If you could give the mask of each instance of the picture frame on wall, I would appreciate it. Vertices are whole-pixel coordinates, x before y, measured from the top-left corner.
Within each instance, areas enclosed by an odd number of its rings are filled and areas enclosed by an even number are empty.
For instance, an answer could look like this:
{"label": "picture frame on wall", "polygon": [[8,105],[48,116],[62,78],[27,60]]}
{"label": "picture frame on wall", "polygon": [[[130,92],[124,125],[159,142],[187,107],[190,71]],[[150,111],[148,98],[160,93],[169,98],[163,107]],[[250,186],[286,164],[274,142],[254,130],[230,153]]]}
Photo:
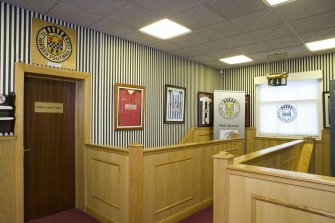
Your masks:
{"label": "picture frame on wall", "polygon": [[198,119],[197,126],[200,127],[209,127],[213,126],[213,117],[214,119],[213,112],[213,104],[214,100],[213,95],[212,93],[202,92],[198,92],[197,99],[197,103]]}
{"label": "picture frame on wall", "polygon": [[114,120],[114,126],[115,130],[140,130],[144,129],[144,122],[145,88],[144,86],[130,85],[126,84],[116,83],[115,86],[115,99],[116,105],[115,103]]}
{"label": "picture frame on wall", "polygon": [[165,89],[164,110],[164,122],[165,124],[174,123],[184,123],[185,121],[185,109],[186,93],[186,89],[187,88],[170,85],[165,85]]}
{"label": "picture frame on wall", "polygon": [[324,128],[329,128],[330,126],[330,113],[329,115],[330,107],[330,92],[328,91],[324,91],[323,94],[323,123]]}
{"label": "picture frame on wall", "polygon": [[250,95],[245,95],[245,127],[250,127]]}

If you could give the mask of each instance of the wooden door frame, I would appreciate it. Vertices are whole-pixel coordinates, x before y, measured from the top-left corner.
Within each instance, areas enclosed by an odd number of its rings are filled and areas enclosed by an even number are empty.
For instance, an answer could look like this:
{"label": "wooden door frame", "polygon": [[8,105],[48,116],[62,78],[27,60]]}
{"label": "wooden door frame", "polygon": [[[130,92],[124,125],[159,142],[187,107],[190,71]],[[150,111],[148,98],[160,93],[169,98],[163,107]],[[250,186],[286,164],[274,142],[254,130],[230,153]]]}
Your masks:
{"label": "wooden door frame", "polygon": [[91,109],[91,75],[87,73],[79,72],[68,70],[28,64],[16,63],[15,66],[15,89],[16,99],[15,128],[14,132],[17,137],[16,141],[14,154],[15,158],[15,169],[13,170],[15,175],[14,189],[15,193],[15,208],[16,212],[15,217],[15,222],[20,223],[24,222],[24,79],[25,75],[29,73],[29,76],[43,77],[47,78],[70,79],[76,83],[75,108],[75,175],[76,207],[84,210],[85,206],[85,190],[84,167],[84,148],[85,143],[90,143],[90,131]]}

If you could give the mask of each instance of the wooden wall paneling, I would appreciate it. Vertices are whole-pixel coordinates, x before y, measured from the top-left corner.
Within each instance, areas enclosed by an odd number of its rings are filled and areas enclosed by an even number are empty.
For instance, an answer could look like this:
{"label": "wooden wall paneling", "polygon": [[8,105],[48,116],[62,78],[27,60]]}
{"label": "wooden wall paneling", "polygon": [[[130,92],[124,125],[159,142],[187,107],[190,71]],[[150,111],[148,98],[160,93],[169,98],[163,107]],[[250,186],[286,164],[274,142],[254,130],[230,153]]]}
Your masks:
{"label": "wooden wall paneling", "polygon": [[116,222],[131,222],[129,219],[129,201],[130,197],[129,190],[129,163],[128,152],[126,149],[122,150],[114,150],[92,145],[86,145],[86,177],[85,181],[86,187],[86,196],[85,194],[86,202],[85,207],[86,211],[103,223]]}
{"label": "wooden wall paneling", "polygon": [[144,182],[147,182],[144,186],[144,222],[158,222],[166,218],[199,202],[200,188],[200,159],[199,154],[196,149],[188,149],[174,152],[169,152],[146,155],[144,152]]}
{"label": "wooden wall paneling", "polygon": [[229,223],[229,203],[230,195],[229,197],[230,191],[230,186],[238,187],[238,185],[230,185],[229,179],[229,175],[227,171],[228,165],[232,165],[234,156],[226,152],[223,151],[213,157],[214,161],[214,175],[213,204],[213,217],[214,223]]}
{"label": "wooden wall paneling", "polygon": [[16,136],[1,136],[0,139],[0,180],[1,184],[0,189],[0,223],[15,222],[15,199],[13,199],[15,196],[15,177],[14,173],[15,165],[15,144]]}
{"label": "wooden wall paneling", "polygon": [[144,185],[143,176],[143,150],[144,148],[142,144],[134,143],[128,146],[129,152],[129,221],[132,222],[143,223],[143,210],[145,206],[143,206],[143,189]]}
{"label": "wooden wall paneling", "polygon": [[190,128],[189,131],[188,131],[180,142],[179,144],[192,143],[198,143],[211,141],[213,138],[213,128],[209,127],[199,127],[195,128]]}
{"label": "wooden wall paneling", "polygon": [[[335,222],[335,183],[334,179],[328,178],[325,186],[322,181],[326,180],[320,178],[319,182],[305,183],[310,179],[318,179],[313,176],[301,175],[295,179],[299,175],[293,176],[288,172],[282,177],[280,173],[275,174],[276,170],[264,172],[260,171],[257,173],[253,171],[244,172],[243,167],[235,171],[233,166],[229,172],[229,187],[230,191],[229,204],[229,223],[236,222],[256,223],[273,222],[277,223],[282,222],[298,222],[302,221],[310,223],[325,222]],[[225,221],[215,221],[215,223],[223,222]],[[243,175],[240,174],[243,170]]]}
{"label": "wooden wall paneling", "polygon": [[246,127],[245,130],[245,141],[246,147],[245,145],[246,153],[245,151],[246,155],[248,153],[254,152],[255,150],[254,146],[255,146],[256,129],[251,127]]}
{"label": "wooden wall paneling", "polygon": [[144,222],[176,222],[187,216],[212,203],[213,189],[213,163],[212,156],[221,151],[226,150],[239,155],[243,154],[244,139],[239,138],[230,140],[220,140],[204,143],[192,143],[161,148],[148,149],[144,150],[144,192],[143,196],[144,202]]}

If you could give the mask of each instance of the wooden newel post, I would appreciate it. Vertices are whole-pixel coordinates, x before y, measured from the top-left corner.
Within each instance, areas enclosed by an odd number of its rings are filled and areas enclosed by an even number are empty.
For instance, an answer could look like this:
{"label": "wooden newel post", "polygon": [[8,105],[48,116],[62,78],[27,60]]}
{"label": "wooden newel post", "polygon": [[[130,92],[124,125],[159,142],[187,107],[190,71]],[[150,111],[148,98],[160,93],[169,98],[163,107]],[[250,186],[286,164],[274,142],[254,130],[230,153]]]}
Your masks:
{"label": "wooden newel post", "polygon": [[135,143],[128,145],[129,153],[129,222],[134,223],[143,223],[143,151],[144,147],[141,143]]}
{"label": "wooden newel post", "polygon": [[214,178],[213,201],[213,215],[214,223],[228,223],[228,205],[229,205],[228,201],[229,197],[228,198],[229,192],[229,179],[227,171],[228,165],[233,165],[234,156],[222,150],[219,154],[213,156],[214,160]]}

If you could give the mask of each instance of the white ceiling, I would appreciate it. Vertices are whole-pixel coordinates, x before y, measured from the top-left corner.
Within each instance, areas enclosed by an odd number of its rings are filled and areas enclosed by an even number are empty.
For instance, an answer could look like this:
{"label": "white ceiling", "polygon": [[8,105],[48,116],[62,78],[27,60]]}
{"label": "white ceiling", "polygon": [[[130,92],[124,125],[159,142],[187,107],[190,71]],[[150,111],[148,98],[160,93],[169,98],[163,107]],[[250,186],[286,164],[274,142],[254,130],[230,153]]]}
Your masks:
{"label": "white ceiling", "polygon": [[[243,54],[253,59],[255,64],[266,61],[266,56],[274,54],[287,52],[289,57],[305,56],[312,54],[305,48],[304,43],[328,38],[335,37],[335,0],[298,0],[272,8],[260,0],[41,0],[6,0],[6,2],[62,20],[107,33],[190,59],[206,65],[220,69],[232,67],[217,60],[221,58]],[[163,18],[168,18],[183,25],[193,31],[189,34],[168,40],[160,40],[137,31],[141,28]]]}

